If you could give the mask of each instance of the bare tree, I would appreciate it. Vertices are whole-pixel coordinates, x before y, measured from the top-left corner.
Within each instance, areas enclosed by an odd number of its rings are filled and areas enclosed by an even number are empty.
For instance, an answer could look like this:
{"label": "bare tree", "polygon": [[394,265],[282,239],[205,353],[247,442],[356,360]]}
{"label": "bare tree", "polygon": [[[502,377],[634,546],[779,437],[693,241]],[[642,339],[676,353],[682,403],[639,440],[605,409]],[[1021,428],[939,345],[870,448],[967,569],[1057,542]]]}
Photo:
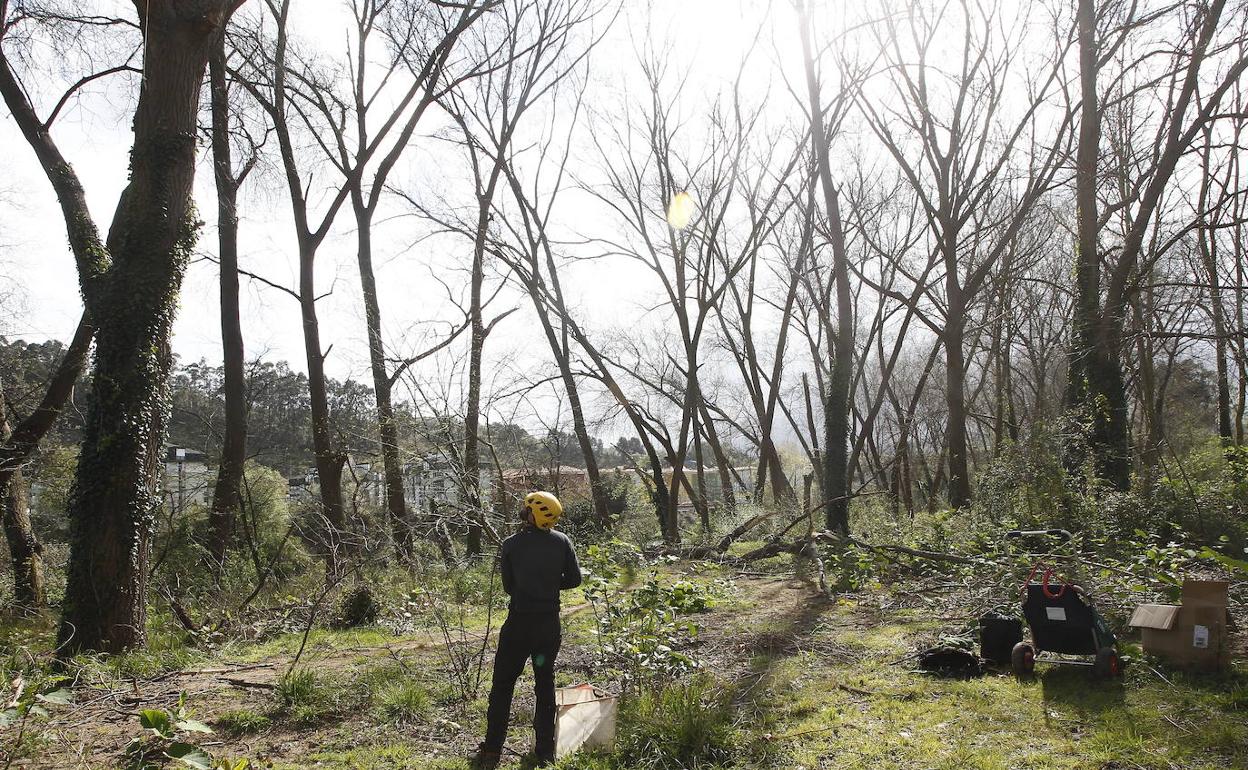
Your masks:
{"label": "bare tree", "polygon": [[[377,162],[366,187],[364,174],[348,175],[352,210],[356,220],[357,248],[386,489],[386,503],[396,547],[402,558],[412,558],[414,539],[405,499],[392,390],[403,370],[429,353],[397,361],[387,360],[373,259],[372,225],[389,175],[407,147],[427,108],[462,81],[477,74],[475,62],[459,63],[462,36],[495,4],[492,0],[449,6],[436,2],[392,2],[388,0],[357,0],[351,4],[355,25],[355,54],[352,64],[352,93],[354,120],[353,145],[346,135],[335,137],[342,170],[350,169],[350,157],[360,158],[368,153],[373,130],[369,114],[380,112],[383,135],[394,125],[400,125],[390,149]],[[374,86],[369,76],[376,65],[370,58],[370,41],[379,25],[385,25],[391,51]],[[386,114],[377,102],[398,71],[407,70],[413,79],[405,95]],[[439,541],[445,552],[449,543]]]}
{"label": "bare tree", "polygon": [[[361,270],[375,389],[378,397],[383,459],[386,468],[387,506],[397,547],[409,555],[412,541],[404,500],[390,392],[395,376],[389,372],[381,334],[381,319],[372,266],[371,226],[387,176],[401,156],[425,111],[447,85],[440,78],[461,34],[491,7],[491,3],[441,4],[358,2],[352,5],[358,36],[350,65],[352,96],[338,95],[338,74],[292,49],[289,24],[292,0],[266,0],[267,17],[275,24],[275,38],[268,40],[259,21],[235,40],[242,56],[234,74],[267,113],[277,139],[294,215],[300,267],[299,290],[283,289],[298,301],[301,310],[312,407],[312,428],[321,506],[332,545],[346,525],[341,473],[348,457],[334,435],[324,364],[329,351],[321,343],[315,282],[316,257],[342,207],[350,198],[357,218]],[[375,88],[368,82],[370,40],[384,21],[393,52]],[[341,177],[328,187],[328,199],[314,225],[310,202],[320,191],[311,187],[309,168],[329,163]],[[392,92],[386,89],[393,76],[413,66],[415,75]],[[299,140],[306,136],[320,153],[320,159],[301,154]],[[376,127],[369,124],[369,111],[384,111],[384,117]],[[342,549],[330,547],[325,553],[338,554]],[[371,172],[371,185],[363,180]]]}
{"label": "bare tree", "polygon": [[[247,413],[245,371],[245,349],[240,319],[237,198],[239,189],[256,165],[263,138],[258,139],[246,131],[231,129],[231,118],[239,113],[237,106],[231,104],[225,38],[222,34],[209,60],[211,123],[210,133],[217,200],[219,291],[223,356],[225,421],[219,466],[209,514],[208,550],[214,571],[219,575],[224,568],[242,498],[242,487],[246,457]],[[246,144],[246,156],[241,167],[235,170],[232,145],[239,134]]]}
{"label": "bare tree", "polygon": [[[35,111],[5,52],[0,51],[0,93],[51,182],[64,214],[86,309],[96,325],[96,353],[86,429],[70,510],[72,526],[71,552],[58,648],[67,655],[82,650],[115,651],[141,645],[145,638],[148,531],[158,499],[154,492],[167,410],[167,389],[171,358],[169,342],[177,295],[195,233],[189,205],[195,165],[195,122],[203,75],[213,44],[242,0],[167,0],[134,5],[139,26],[144,34],[144,76],[136,107],[129,183],[122,194],[107,239],[102,239],[87,206],[80,182]],[[9,29],[8,2],[0,2],[0,17]]]}
{"label": "bare tree", "polygon": [[[957,509],[971,502],[970,453],[967,426],[967,338],[973,331],[971,314],[979,293],[987,286],[1000,259],[1009,249],[1037,201],[1050,189],[1066,155],[1070,114],[1064,106],[1046,109],[1061,92],[1061,64],[1070,41],[1058,39],[1056,49],[1041,56],[1038,74],[1023,81],[1025,89],[1013,88],[1023,42],[1034,26],[1025,12],[1007,21],[1003,9],[964,2],[937,4],[921,2],[901,25],[890,15],[873,28],[887,64],[883,71],[892,96],[887,107],[866,88],[856,100],[873,132],[919,196],[929,227],[930,262],[939,264],[943,280],[940,296],[931,300],[942,316],[931,328],[944,341],[948,434],[949,503]],[[962,30],[964,48],[955,68],[948,74],[928,61],[932,47],[953,25]],[[924,287],[929,296],[935,287]]]}
{"label": "bare tree", "polygon": [[[1077,301],[1071,327],[1072,345],[1067,401],[1092,421],[1088,439],[1095,474],[1117,489],[1129,488],[1131,469],[1128,396],[1122,361],[1125,326],[1141,280],[1164,254],[1165,248],[1147,249],[1158,209],[1181,159],[1217,114],[1220,104],[1248,67],[1248,57],[1241,46],[1228,48],[1224,38],[1243,39],[1245,21],[1241,14],[1238,25],[1224,23],[1225,0],[1180,3],[1149,13],[1138,12],[1134,3],[1124,9],[1111,2],[1099,6],[1092,0],[1080,0],[1078,11],[1081,92],[1079,145],[1076,172],[1079,230],[1076,266]],[[1152,88],[1155,83],[1166,83],[1165,110],[1158,114],[1146,161],[1112,176],[1119,180],[1117,199],[1104,204],[1099,200],[1101,139],[1106,102],[1116,105]],[[1177,22],[1184,32],[1179,45],[1173,47],[1163,75],[1141,74],[1142,88],[1132,74],[1152,57],[1139,57],[1128,43],[1163,22],[1167,31]],[[1120,220],[1122,234],[1116,257],[1102,272],[1106,254],[1100,242],[1108,222],[1116,217]],[[1129,53],[1124,73],[1110,80],[1103,96],[1099,74],[1123,49]],[[1074,446],[1067,463],[1073,468],[1082,465],[1082,457]]]}
{"label": "bare tree", "polygon": [[[509,311],[487,323],[483,311],[486,301],[486,258],[496,251],[498,227],[492,223],[496,212],[502,208],[501,199],[512,186],[507,173],[513,166],[514,141],[531,119],[532,111],[579,69],[605,31],[594,26],[605,11],[595,0],[565,0],[538,5],[506,0],[495,7],[488,23],[473,30],[472,46],[481,51],[482,73],[447,90],[440,103],[459,129],[459,142],[468,155],[475,204],[464,213],[434,209],[413,197],[408,199],[420,213],[447,231],[465,237],[472,242],[468,308],[470,333],[462,458],[462,472],[469,510],[480,508],[482,369],[486,337]],[[467,545],[470,556],[481,552],[481,528],[471,527]]]}

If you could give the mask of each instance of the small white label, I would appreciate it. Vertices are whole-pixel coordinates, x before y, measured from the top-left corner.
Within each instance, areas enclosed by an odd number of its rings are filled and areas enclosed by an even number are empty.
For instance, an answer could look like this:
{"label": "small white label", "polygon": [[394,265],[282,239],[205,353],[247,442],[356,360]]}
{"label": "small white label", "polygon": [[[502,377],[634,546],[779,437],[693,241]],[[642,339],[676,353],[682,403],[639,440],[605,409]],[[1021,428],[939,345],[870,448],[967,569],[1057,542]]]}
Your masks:
{"label": "small white label", "polygon": [[1066,621],[1067,619],[1066,613],[1064,607],[1046,607],[1046,613],[1048,620],[1059,621]]}
{"label": "small white label", "polygon": [[1193,635],[1193,648],[1206,649],[1209,647],[1209,627],[1202,625],[1195,625]]}

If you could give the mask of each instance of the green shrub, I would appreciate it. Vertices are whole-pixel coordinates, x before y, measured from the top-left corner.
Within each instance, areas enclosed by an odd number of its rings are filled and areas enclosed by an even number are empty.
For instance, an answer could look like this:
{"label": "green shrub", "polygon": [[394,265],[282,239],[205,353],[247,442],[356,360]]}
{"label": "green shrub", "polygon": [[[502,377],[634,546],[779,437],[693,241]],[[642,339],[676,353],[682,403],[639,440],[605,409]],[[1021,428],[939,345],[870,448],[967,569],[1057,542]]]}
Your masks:
{"label": "green shrub", "polygon": [[680,581],[669,586],[660,583],[655,573],[644,584],[632,591],[622,591],[610,580],[611,570],[605,569],[606,574],[591,573],[585,583],[584,594],[593,606],[597,619],[597,635],[600,653],[605,663],[625,668],[625,679],[633,681],[646,677],[674,678],[699,668],[698,661],[687,653],[699,630],[695,623],[685,620],[681,616],[710,609],[711,601],[703,588],[692,582]]}
{"label": "green shrub", "polygon": [[382,610],[371,589],[366,585],[360,584],[353,587],[344,593],[339,604],[337,615],[335,622],[338,627],[345,628],[351,628],[376,624]]}

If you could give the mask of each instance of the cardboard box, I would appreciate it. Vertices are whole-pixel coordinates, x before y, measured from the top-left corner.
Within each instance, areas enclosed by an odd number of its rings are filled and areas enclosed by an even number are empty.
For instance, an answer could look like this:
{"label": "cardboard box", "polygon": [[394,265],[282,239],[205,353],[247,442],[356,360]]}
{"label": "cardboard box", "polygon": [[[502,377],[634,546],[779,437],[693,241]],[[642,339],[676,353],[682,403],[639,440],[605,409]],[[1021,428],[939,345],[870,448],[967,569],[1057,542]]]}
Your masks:
{"label": "cardboard box", "polygon": [[556,689],[556,758],[562,758],[573,753],[583,746],[589,748],[609,748],[614,741],[618,709],[617,696],[606,693],[588,684]]}
{"label": "cardboard box", "polygon": [[1180,605],[1140,605],[1133,614],[1129,625],[1141,629],[1142,645],[1145,652],[1163,657],[1180,666],[1209,670],[1227,667],[1230,661],[1230,645],[1229,634],[1232,624],[1229,608],[1229,583],[1221,581],[1184,580]]}

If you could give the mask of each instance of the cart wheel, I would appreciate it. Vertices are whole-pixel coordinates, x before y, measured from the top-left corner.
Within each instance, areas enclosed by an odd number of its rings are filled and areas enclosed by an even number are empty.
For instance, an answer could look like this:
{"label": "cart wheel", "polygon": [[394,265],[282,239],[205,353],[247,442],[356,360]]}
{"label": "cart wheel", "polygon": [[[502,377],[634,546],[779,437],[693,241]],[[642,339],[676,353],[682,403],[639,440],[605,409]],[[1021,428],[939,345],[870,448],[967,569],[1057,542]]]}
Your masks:
{"label": "cart wheel", "polygon": [[1111,646],[1100,648],[1097,654],[1094,669],[1095,673],[1101,678],[1109,679],[1121,677],[1123,672],[1121,659],[1116,649]]}
{"label": "cart wheel", "polygon": [[1011,655],[1011,665],[1013,673],[1020,678],[1028,676],[1034,673],[1035,665],[1035,652],[1032,646],[1025,642],[1019,642],[1013,647]]}

